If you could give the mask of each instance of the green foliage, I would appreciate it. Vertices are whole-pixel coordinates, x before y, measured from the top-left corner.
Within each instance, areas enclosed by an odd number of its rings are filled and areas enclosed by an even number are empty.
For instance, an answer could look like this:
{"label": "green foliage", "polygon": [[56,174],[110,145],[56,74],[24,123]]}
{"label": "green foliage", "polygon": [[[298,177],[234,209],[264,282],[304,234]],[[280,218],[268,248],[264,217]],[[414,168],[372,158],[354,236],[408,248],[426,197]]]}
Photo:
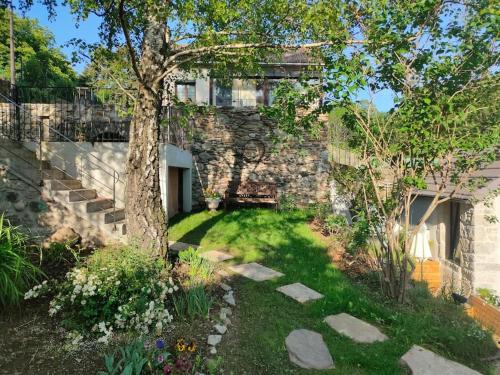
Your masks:
{"label": "green foliage", "polygon": [[347,246],[347,251],[352,254],[354,254],[360,251],[367,249],[367,245],[369,240],[371,236],[370,223],[366,218],[364,214],[361,214],[353,218],[353,222],[351,232],[350,240]]}
{"label": "green foliage", "polygon": [[198,286],[193,286],[188,289],[185,294],[187,311],[188,316],[192,319],[199,317],[208,318],[211,307],[213,303],[213,299],[206,291],[204,285],[196,285]]}
{"label": "green foliage", "polygon": [[25,292],[29,289],[30,285],[34,284],[41,278],[42,274],[38,267],[32,264],[28,257],[28,248],[26,242],[27,238],[21,231],[19,227],[12,226],[2,213],[0,216],[0,305],[4,307],[9,305],[18,304]]}
{"label": "green foliage", "polygon": [[212,306],[214,301],[212,297],[207,292],[204,286],[200,284],[201,285],[194,285],[189,287],[184,291],[174,296],[173,300],[175,312],[180,319],[188,318],[189,320],[193,320],[197,318],[208,318]]}
{"label": "green foliage", "polygon": [[280,211],[292,211],[297,209],[298,207],[298,200],[297,196],[290,194],[281,194],[279,198],[279,207]]}
{"label": "green foliage", "polygon": [[40,248],[40,252],[39,256],[40,260],[40,264],[51,265],[71,264],[80,262],[80,253],[81,249],[73,247],[71,241],[67,243],[51,243],[48,248]]}
{"label": "green foliage", "polygon": [[[66,328],[87,335],[91,334],[100,336],[98,341],[107,343],[111,337],[114,330],[126,330],[147,333],[153,331],[160,332],[172,319],[167,307],[169,297],[177,288],[167,271],[164,261],[151,259],[153,258],[135,247],[131,246],[114,249],[107,248],[97,251],[88,258],[85,263],[72,269],[67,275],[66,279],[52,286],[52,291],[56,294],[50,303],[49,315],[59,317]],[[40,294],[37,289],[32,297],[36,297]]]}
{"label": "green foliage", "polygon": [[124,346],[120,347],[118,351],[114,353],[105,355],[104,359],[105,363],[106,371],[99,372],[99,375],[130,375],[153,374],[158,374],[163,373],[163,369],[170,361],[171,354],[165,350],[163,340],[159,338],[154,346],[139,340]]}
{"label": "green foliage", "polygon": [[485,288],[478,288],[477,291],[480,297],[490,304],[497,307],[500,307],[500,296],[496,294],[492,290]]}
{"label": "green foliage", "polygon": [[188,265],[189,269],[189,276],[190,278],[189,283],[192,284],[207,283],[213,278],[214,274],[214,264],[200,256],[198,251],[190,247],[187,249],[179,252],[179,258],[180,262]]}
{"label": "green foliage", "polygon": [[327,230],[330,234],[331,235],[341,235],[343,231],[344,232],[348,230],[348,224],[347,220],[344,216],[340,215],[333,214],[329,214],[325,219],[324,225]]}
{"label": "green foliage", "polygon": [[99,375],[139,375],[143,373],[144,366],[147,364],[148,360],[145,356],[145,351],[143,343],[139,341],[123,347],[119,351],[119,357],[116,359],[116,353],[105,356],[105,360],[106,372],[100,372]]}
{"label": "green foliage", "polygon": [[[54,37],[52,33],[40,25],[37,20],[32,19],[25,17],[21,18],[14,14],[14,26],[16,61],[17,83],[22,85],[37,86],[41,87],[46,86],[74,86],[77,81],[77,76],[70,63],[63,54],[60,49],[55,46]],[[9,56],[9,31],[8,11],[0,7],[0,78],[6,79],[10,79]]]}

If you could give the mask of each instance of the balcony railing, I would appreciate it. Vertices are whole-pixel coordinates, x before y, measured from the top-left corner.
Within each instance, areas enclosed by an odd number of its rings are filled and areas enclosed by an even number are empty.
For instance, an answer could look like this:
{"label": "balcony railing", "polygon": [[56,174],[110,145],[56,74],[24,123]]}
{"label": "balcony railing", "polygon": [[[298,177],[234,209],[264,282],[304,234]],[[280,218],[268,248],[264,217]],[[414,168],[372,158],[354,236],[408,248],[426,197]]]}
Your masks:
{"label": "balcony railing", "polygon": [[[131,119],[129,97],[88,87],[48,87],[44,88],[20,86],[11,86],[10,84],[1,86],[1,93],[10,100],[0,100],[0,134],[11,139],[24,140],[33,140],[39,129],[53,129],[57,131],[46,131],[41,134],[44,141],[64,142],[68,140],[75,142],[128,142]],[[171,108],[163,108],[160,132],[160,140],[176,145],[185,149],[189,147],[192,121],[182,118],[178,112]]]}

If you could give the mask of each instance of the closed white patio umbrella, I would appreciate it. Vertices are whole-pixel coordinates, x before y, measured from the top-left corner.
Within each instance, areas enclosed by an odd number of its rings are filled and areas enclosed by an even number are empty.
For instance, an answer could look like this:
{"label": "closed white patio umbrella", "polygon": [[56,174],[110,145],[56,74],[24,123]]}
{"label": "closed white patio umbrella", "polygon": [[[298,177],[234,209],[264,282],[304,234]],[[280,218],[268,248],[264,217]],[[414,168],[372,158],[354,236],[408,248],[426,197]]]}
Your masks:
{"label": "closed white patio umbrella", "polygon": [[428,259],[432,258],[431,250],[429,244],[430,235],[429,234],[429,230],[425,222],[420,228],[417,234],[413,239],[411,249],[411,254],[416,258],[422,261]]}

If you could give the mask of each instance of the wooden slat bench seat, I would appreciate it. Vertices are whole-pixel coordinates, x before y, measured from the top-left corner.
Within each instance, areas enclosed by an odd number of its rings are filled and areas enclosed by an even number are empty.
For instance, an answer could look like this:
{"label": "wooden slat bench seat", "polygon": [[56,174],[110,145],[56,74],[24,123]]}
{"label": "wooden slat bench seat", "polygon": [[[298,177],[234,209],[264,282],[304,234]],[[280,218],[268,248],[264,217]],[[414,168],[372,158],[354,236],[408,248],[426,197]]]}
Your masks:
{"label": "wooden slat bench seat", "polygon": [[274,205],[277,210],[278,208],[278,200],[276,184],[265,182],[244,182],[239,184],[235,190],[230,189],[226,190],[225,194],[224,205],[226,210],[231,203],[241,203],[264,204],[269,204]]}

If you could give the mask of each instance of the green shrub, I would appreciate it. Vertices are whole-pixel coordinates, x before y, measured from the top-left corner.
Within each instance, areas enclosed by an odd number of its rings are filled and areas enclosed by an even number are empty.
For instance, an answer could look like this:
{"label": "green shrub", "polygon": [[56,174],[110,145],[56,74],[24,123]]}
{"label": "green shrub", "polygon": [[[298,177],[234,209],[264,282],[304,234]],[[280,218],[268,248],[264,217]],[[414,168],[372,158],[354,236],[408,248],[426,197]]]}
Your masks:
{"label": "green shrub", "polygon": [[369,223],[365,216],[363,214],[359,214],[353,221],[350,240],[347,246],[347,251],[352,254],[354,254],[359,251],[366,249],[369,239],[370,241],[371,233]]}
{"label": "green shrub", "polygon": [[331,214],[326,216],[324,222],[325,229],[327,230],[330,235],[337,235],[344,236],[348,230],[348,223],[346,218],[341,215]]}
{"label": "green shrub", "polygon": [[[54,285],[52,289],[56,295],[50,303],[49,315],[61,317],[63,326],[84,335],[92,334],[100,336],[97,341],[107,343],[113,332],[117,330],[134,331],[145,334],[153,330],[160,331],[173,319],[166,306],[171,294],[178,288],[168,274],[163,261],[153,259],[147,254],[134,247],[126,247],[118,249],[103,249],[95,252],[82,266],[73,268],[67,275],[66,279]],[[36,297],[44,290],[38,286],[28,293],[35,292],[30,297]]]}
{"label": "green shrub", "polygon": [[283,212],[296,210],[298,207],[298,200],[297,196],[288,194],[281,194],[279,198],[279,207],[280,211],[284,211]]}
{"label": "green shrub", "polygon": [[0,217],[0,305],[4,306],[18,304],[24,294],[32,284],[36,283],[42,275],[38,267],[32,264],[28,258],[26,240],[26,236],[21,232],[19,228],[11,225],[9,221],[5,219],[3,213]]}

